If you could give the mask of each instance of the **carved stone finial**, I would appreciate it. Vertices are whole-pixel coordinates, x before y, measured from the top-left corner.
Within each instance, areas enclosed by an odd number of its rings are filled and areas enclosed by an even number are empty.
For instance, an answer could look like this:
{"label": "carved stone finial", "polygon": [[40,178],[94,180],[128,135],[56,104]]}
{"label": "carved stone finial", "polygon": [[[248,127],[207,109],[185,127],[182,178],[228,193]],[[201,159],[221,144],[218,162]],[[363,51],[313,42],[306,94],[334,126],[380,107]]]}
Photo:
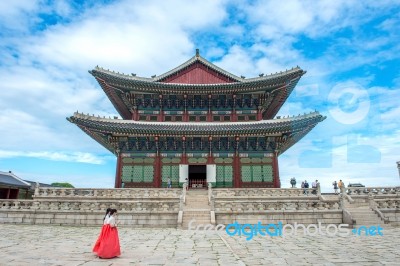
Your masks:
{"label": "carved stone finial", "polygon": [[39,196],[39,185],[40,187],[39,182],[36,182],[35,187],[34,195],[37,196]]}

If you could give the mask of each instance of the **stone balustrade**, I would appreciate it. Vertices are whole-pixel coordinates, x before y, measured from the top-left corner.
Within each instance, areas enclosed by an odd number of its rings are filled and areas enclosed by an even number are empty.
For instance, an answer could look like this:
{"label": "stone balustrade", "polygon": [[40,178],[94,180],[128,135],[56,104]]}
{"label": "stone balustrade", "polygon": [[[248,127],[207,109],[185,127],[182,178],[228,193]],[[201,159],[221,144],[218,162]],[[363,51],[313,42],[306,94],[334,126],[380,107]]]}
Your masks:
{"label": "stone balustrade", "polygon": [[287,188],[289,189],[281,188],[256,188],[258,189],[250,188],[232,188],[227,189],[213,189],[213,193],[216,199],[221,198],[236,198],[241,197],[246,198],[244,197],[255,198],[262,198],[285,197],[298,197],[305,196],[305,191],[308,197],[313,196],[317,197],[317,193],[315,193],[316,189],[312,188],[305,189],[301,188]]}
{"label": "stone balustrade", "polygon": [[388,195],[396,196],[400,196],[400,187],[349,187],[345,189],[345,191],[347,195],[356,196],[366,196],[370,195],[377,196],[390,196]]}
{"label": "stone balustrade", "polygon": [[57,211],[93,212],[107,209],[108,207],[115,208],[120,212],[142,211],[155,212],[179,212],[179,204],[178,200],[149,201],[140,200],[122,201],[115,201],[111,202],[107,201],[102,201],[80,200],[79,201],[65,200],[58,200],[46,201],[24,200],[0,200],[0,210],[12,209],[13,210],[34,210]]}
{"label": "stone balustrade", "polygon": [[241,213],[252,212],[273,211],[277,210],[282,211],[303,211],[307,210],[311,211],[318,210],[339,210],[340,206],[339,201],[325,201],[315,200],[309,199],[311,200],[300,200],[292,201],[288,200],[276,201],[238,201],[240,200],[232,201],[216,201],[214,207],[216,212],[228,212]]}
{"label": "stone balustrade", "polygon": [[110,198],[128,199],[135,198],[179,198],[182,192],[181,189],[169,189],[135,188],[113,189],[99,189],[65,188],[57,188],[39,187],[35,192],[34,199],[43,198],[79,198],[77,197],[86,198],[101,198],[105,199]]}
{"label": "stone balustrade", "polygon": [[0,199],[0,223],[44,224],[71,225],[98,225],[102,224],[105,210],[108,208],[114,208],[118,210],[118,216],[120,221],[127,226],[142,227],[177,227],[177,216],[179,212],[179,198],[182,193],[182,189],[143,189],[139,188],[117,189],[86,189],[64,188],[46,188],[36,187],[33,200],[6,200]]}
{"label": "stone balustrade", "polygon": [[375,199],[374,201],[378,209],[399,209],[400,211],[400,198],[396,198],[398,199]]}

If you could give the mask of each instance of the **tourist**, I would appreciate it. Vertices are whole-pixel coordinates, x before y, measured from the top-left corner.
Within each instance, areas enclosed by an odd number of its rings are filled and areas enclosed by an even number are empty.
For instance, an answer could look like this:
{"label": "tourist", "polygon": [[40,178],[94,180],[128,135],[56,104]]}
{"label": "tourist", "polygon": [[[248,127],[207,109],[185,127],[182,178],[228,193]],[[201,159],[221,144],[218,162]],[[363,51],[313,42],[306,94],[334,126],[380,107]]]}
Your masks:
{"label": "tourist", "polygon": [[335,180],[332,184],[333,186],[335,195],[339,194],[338,193],[338,184]]}
{"label": "tourist", "polygon": [[168,188],[172,188],[172,182],[169,176],[167,179],[167,186]]}
{"label": "tourist", "polygon": [[108,220],[110,216],[110,214],[111,208],[107,208],[106,213],[103,219],[103,223],[100,234],[93,248],[93,252],[97,253],[98,250],[101,242],[104,236],[105,229],[106,227],[106,223]]}
{"label": "tourist", "polygon": [[290,182],[292,186],[292,188],[295,188],[296,186],[296,180],[294,176],[293,178],[291,178]]}
{"label": "tourist", "polygon": [[316,194],[317,190],[316,192],[317,186],[317,184],[318,180],[314,180],[316,181],[312,182],[312,186],[313,190],[312,193],[315,194]]}
{"label": "tourist", "polygon": [[306,179],[304,182],[304,194],[307,195],[308,195],[308,191],[309,185]]}
{"label": "tourist", "polygon": [[120,246],[118,232],[117,228],[118,222],[116,221],[117,211],[116,209],[111,209],[109,214],[109,218],[105,220],[105,227],[104,232],[100,239],[98,247],[95,251],[100,258],[107,259],[116,257],[121,255]]}
{"label": "tourist", "polygon": [[344,184],[341,179],[338,183],[338,187],[340,191],[341,193],[344,188]]}

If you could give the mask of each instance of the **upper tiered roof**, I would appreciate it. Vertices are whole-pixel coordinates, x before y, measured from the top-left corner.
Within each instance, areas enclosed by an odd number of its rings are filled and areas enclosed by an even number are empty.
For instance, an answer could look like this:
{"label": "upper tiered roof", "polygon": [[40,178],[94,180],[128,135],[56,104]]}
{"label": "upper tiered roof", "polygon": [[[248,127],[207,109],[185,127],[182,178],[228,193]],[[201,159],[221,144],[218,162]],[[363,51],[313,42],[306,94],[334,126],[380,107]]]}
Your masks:
{"label": "upper tiered roof", "polygon": [[274,117],[288,97],[305,71],[298,67],[278,73],[251,78],[246,79],[232,74],[220,68],[203,58],[197,53],[196,55],[184,63],[173,69],[161,75],[150,78],[142,77],[120,73],[96,67],[89,72],[95,77],[118,112],[125,119],[130,119],[134,108],[127,98],[127,94],[148,94],[148,93],[160,95],[216,95],[249,94],[264,94],[268,95],[268,100],[262,110],[264,119],[269,119]]}
{"label": "upper tiered roof", "polygon": [[[162,82],[161,83],[157,77],[151,78],[138,77],[115,72],[98,67],[89,71],[99,82],[101,86],[103,82],[112,88],[127,92],[146,93],[169,94],[222,94],[245,93],[260,93],[271,92],[289,84],[292,82],[297,82],[306,72],[298,67],[282,72],[264,76],[246,79],[241,79],[235,82],[226,83],[204,84],[169,83]],[[169,73],[169,72],[159,77],[163,77]]]}

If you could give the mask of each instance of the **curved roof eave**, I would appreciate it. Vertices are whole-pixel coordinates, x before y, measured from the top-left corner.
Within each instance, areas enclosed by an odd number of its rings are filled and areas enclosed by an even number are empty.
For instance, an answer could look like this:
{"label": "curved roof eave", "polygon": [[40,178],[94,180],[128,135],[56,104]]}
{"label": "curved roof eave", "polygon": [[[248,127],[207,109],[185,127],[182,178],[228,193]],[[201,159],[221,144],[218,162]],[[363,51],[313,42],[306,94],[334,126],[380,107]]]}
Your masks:
{"label": "curved roof eave", "polygon": [[237,90],[242,90],[246,89],[252,91],[268,86],[276,86],[287,82],[293,79],[298,78],[305,74],[307,72],[298,67],[297,67],[287,71],[265,76],[243,80],[244,81],[229,83],[205,84],[168,83],[157,82],[153,79],[142,78],[121,74],[98,68],[89,71],[94,77],[110,84],[111,85],[127,91],[135,90],[144,91],[150,89],[154,91],[161,91],[163,90],[168,91],[172,90],[179,91],[188,91],[201,89],[203,90],[209,88],[232,91]]}
{"label": "curved roof eave", "polygon": [[315,125],[327,118],[316,112],[300,116],[279,119],[265,120],[253,122],[249,122],[207,123],[195,123],[185,122],[181,123],[165,122],[142,122],[130,120],[126,120],[99,118],[77,113],[67,119],[71,122],[83,127],[88,130],[105,133],[129,135],[133,134],[140,135],[166,135],[170,136],[187,135],[202,135],[206,136],[215,134],[220,135],[229,133],[229,135],[242,134],[257,135],[285,133]]}

